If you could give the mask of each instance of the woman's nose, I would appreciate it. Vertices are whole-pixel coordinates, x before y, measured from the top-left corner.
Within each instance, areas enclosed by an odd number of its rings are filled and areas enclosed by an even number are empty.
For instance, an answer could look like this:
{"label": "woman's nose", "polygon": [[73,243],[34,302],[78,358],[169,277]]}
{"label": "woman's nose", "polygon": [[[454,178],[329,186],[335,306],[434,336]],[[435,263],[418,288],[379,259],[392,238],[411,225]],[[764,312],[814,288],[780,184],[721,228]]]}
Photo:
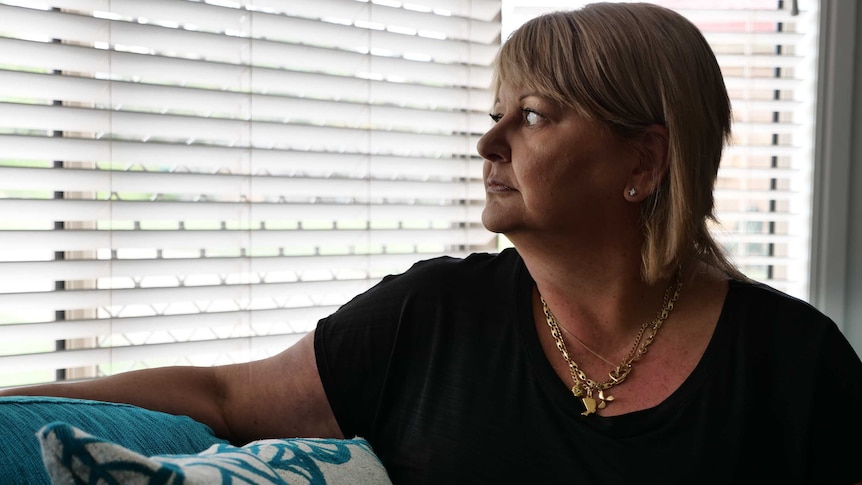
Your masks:
{"label": "woman's nose", "polygon": [[504,126],[502,122],[498,122],[493,125],[480,138],[477,144],[477,151],[483,159],[493,162],[505,162],[509,161],[509,149],[505,134]]}

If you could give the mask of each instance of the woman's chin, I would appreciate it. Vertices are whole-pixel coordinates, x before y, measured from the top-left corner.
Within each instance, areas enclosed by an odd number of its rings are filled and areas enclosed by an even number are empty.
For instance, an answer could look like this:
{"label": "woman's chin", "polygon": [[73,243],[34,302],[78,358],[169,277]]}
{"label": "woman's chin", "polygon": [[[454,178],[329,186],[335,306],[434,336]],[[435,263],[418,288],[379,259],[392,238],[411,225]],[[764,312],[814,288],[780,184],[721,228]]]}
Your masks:
{"label": "woman's chin", "polygon": [[485,228],[490,231],[495,233],[502,234],[514,229],[514,221],[510,214],[507,214],[502,208],[486,206],[482,214],[482,222]]}

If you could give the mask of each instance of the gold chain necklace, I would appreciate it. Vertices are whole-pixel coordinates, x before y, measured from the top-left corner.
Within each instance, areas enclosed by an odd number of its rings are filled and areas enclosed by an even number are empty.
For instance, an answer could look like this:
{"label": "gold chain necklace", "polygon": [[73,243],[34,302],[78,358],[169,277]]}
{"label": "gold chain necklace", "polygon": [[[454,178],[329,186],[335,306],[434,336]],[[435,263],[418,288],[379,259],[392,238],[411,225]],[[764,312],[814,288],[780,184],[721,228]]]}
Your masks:
{"label": "gold chain necklace", "polygon": [[[623,382],[631,371],[634,363],[644,355],[664,322],[672,311],[677,300],[682,286],[681,269],[677,272],[676,281],[665,290],[662,308],[651,322],[646,322],[640,327],[634,343],[629,353],[619,366],[609,372],[609,379],[603,382],[597,382],[587,376],[569,356],[558,322],[548,306],[544,298],[540,295],[544,313],[557,347],[568,365],[574,383],[571,390],[574,396],[580,398],[585,408],[583,415],[593,414],[596,410],[605,408],[608,402],[613,401],[614,397],[610,395],[605,396],[604,391]],[[650,333],[644,338],[646,328],[651,328]],[[670,290],[675,287],[673,294]]]}
{"label": "gold chain necklace", "polygon": [[578,343],[585,349],[609,365],[615,368],[615,364],[588,346],[583,340],[578,337],[573,333],[564,327],[560,327],[562,331],[568,334]]}

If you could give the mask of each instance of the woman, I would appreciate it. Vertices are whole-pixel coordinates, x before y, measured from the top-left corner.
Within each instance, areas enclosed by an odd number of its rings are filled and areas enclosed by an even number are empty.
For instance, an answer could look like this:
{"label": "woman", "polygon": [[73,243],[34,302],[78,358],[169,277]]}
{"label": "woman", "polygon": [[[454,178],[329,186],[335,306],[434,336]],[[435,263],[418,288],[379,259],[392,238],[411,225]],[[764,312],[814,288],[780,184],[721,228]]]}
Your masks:
{"label": "woman", "polygon": [[862,363],[832,321],[808,305],[746,279],[728,262],[706,228],[713,208],[712,189],[730,122],[729,102],[715,57],[697,29],[677,13],[647,4],[595,4],[578,11],[549,14],[526,23],[503,46],[496,63],[492,128],[479,140],[488,197],[482,223],[509,238],[517,249],[459,259],[442,258],[419,263],[402,275],[391,276],[320,322],[316,331],[276,357],[248,364],[209,368],[167,368],[129,373],[81,384],[42,386],[17,391],[119,401],[195,417],[237,443],[268,437],[361,435],[370,441],[395,483],[542,483],[551,481],[729,483],[762,479],[774,483],[849,483],[862,480],[857,445],[862,429]]}

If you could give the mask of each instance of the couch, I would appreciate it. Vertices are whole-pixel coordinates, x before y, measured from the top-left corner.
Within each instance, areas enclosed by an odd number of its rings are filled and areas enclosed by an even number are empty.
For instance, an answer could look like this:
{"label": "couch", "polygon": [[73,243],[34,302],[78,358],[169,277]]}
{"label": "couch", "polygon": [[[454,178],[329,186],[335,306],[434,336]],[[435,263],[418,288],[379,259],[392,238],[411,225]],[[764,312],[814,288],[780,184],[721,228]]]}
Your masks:
{"label": "couch", "polygon": [[262,440],[236,447],[215,436],[209,427],[190,418],[151,411],[130,405],[74,399],[42,397],[0,397],[0,484],[71,484],[75,483],[162,484],[258,483],[297,484],[350,483],[390,485],[384,468],[367,442],[363,438],[341,439],[307,439],[293,438]]}

